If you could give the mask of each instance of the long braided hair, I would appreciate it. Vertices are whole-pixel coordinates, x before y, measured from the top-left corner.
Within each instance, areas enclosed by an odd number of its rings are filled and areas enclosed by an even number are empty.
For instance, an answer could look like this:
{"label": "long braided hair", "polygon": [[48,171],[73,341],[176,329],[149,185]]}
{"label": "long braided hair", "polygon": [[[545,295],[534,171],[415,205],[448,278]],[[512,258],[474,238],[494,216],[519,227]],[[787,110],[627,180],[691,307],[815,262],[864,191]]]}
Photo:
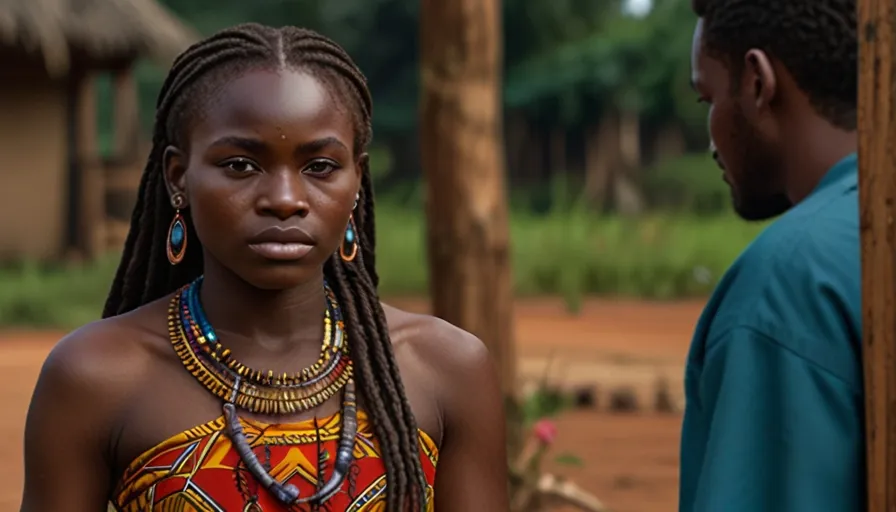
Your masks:
{"label": "long braided hair", "polygon": [[[175,60],[158,97],[152,148],[139,186],[137,200],[122,257],[103,312],[103,318],[124,313],[171,293],[204,273],[201,250],[189,250],[180,265],[170,266],[165,249],[168,226],[176,212],[170,203],[163,176],[163,153],[170,144],[184,148],[184,130],[215,84],[253,67],[293,68],[309,71],[348,102],[355,119],[355,152],[360,155],[370,141],[372,101],[364,76],[343,49],[332,41],[310,30],[288,27],[277,29],[252,23],[226,29],[190,47]],[[334,256],[324,265],[324,273],[345,311],[351,358],[356,369],[356,378],[382,449],[388,486],[387,511],[400,512],[409,504],[416,510],[420,510],[426,485],[420,461],[416,422],[404,390],[392,348],[386,318],[378,297],[378,276],[375,269],[374,199],[369,168],[364,165],[355,221],[359,235],[360,250],[354,261],[348,262]],[[189,215],[185,214],[188,236],[197,240]]]}

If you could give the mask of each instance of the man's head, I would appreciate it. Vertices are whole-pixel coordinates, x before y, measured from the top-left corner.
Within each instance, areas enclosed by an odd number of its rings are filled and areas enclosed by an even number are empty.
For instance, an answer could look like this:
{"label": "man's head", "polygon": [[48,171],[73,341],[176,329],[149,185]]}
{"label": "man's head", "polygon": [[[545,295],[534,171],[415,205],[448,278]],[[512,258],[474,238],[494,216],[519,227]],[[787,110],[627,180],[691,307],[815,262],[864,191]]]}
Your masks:
{"label": "man's head", "polygon": [[856,123],[857,55],[855,0],[693,0],[693,10],[700,17],[695,30],[692,51],[692,82],[701,99],[710,105],[709,126],[714,156],[724,170],[724,178],[731,187],[735,210],[746,220],[763,220],[782,213],[792,205],[785,192],[787,163],[794,160],[792,153],[804,145],[794,142],[807,135],[805,128],[813,123],[823,123],[844,131],[854,131]]}

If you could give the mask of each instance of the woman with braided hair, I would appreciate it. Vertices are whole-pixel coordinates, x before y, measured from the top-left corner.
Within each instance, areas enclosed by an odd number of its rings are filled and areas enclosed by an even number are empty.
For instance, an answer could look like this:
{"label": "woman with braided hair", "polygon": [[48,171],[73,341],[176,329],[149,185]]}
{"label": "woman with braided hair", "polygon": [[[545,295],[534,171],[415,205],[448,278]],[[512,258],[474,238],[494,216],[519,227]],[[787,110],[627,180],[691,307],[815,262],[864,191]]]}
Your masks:
{"label": "woman with braided hair", "polygon": [[386,511],[495,512],[507,509],[505,426],[498,383],[484,346],[475,337],[432,317],[407,313],[380,303],[377,292],[373,196],[365,151],[370,138],[371,99],[363,76],[343,50],[328,39],[308,30],[247,24],[224,30],[188,49],[174,63],[159,96],[152,151],[147,162],[122,259],[102,319],[73,332],[55,347],[44,365],[29,410],[25,439],[25,482],[23,512],[99,512],[109,505],[117,511]]}

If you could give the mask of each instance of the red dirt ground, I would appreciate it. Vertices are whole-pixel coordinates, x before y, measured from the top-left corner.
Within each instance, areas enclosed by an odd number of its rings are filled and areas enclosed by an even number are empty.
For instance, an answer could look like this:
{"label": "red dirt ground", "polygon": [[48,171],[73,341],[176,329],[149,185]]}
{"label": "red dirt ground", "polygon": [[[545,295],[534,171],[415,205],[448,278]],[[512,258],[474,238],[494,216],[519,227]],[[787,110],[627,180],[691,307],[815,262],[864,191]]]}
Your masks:
{"label": "red dirt ground", "polygon": [[[588,301],[579,316],[568,316],[559,300],[521,301],[517,307],[517,335],[523,376],[535,377],[542,374],[548,357],[553,357],[553,376],[562,377],[563,384],[597,386],[601,394],[620,386],[633,388],[641,400],[649,400],[651,388],[658,377],[668,377],[674,396],[680,397],[681,372],[691,332],[702,307],[701,302],[656,303],[621,301]],[[557,453],[574,452],[584,461],[584,467],[558,468],[559,472],[595,494],[615,512],[667,512],[677,507],[677,459],[680,416],[655,414],[649,411],[629,415],[577,410],[558,419]],[[0,419],[0,437],[7,442],[0,444],[0,511],[18,510],[22,480],[22,429],[30,395],[43,359],[61,333],[0,332],[0,402],[5,407]],[[419,310],[421,305],[397,300],[395,304]]]}

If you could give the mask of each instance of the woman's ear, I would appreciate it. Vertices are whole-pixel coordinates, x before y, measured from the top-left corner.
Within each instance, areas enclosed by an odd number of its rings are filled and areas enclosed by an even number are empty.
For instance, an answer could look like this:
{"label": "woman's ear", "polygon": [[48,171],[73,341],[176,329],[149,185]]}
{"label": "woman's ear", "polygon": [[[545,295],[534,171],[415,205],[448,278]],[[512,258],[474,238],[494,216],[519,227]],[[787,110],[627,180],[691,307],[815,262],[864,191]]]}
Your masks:
{"label": "woman's ear", "polygon": [[187,158],[184,152],[174,146],[169,146],[165,148],[163,155],[163,170],[165,183],[170,199],[180,195],[185,201],[186,195],[186,182]]}

